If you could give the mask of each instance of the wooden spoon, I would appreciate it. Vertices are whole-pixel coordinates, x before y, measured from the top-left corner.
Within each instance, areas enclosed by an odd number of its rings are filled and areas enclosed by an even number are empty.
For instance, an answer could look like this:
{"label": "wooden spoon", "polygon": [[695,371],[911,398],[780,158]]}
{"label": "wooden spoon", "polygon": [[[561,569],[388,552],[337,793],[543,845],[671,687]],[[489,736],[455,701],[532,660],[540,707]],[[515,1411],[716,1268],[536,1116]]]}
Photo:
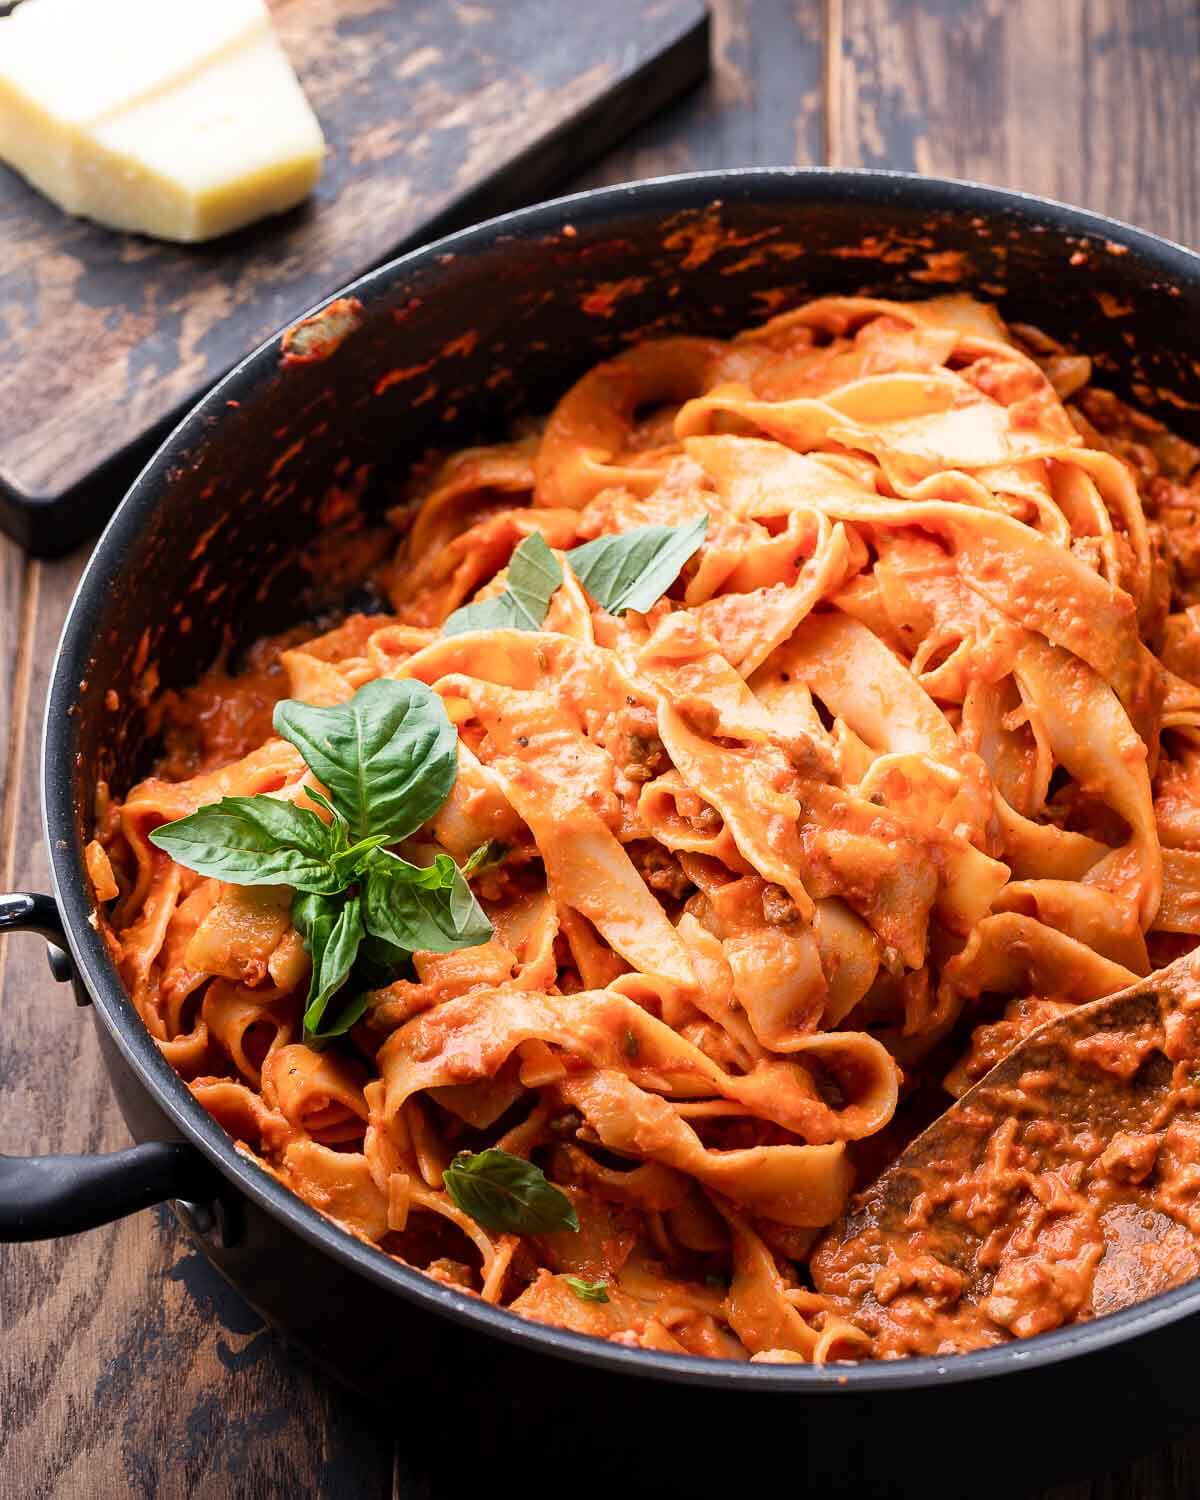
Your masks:
{"label": "wooden spoon", "polygon": [[876,1355],[959,1353],[1121,1309],[1200,1274],[1200,954],[1199,950],[1124,991],[1085,1005],[1039,1027],[915,1139],[824,1236],[811,1261],[814,1284],[874,1338]]}

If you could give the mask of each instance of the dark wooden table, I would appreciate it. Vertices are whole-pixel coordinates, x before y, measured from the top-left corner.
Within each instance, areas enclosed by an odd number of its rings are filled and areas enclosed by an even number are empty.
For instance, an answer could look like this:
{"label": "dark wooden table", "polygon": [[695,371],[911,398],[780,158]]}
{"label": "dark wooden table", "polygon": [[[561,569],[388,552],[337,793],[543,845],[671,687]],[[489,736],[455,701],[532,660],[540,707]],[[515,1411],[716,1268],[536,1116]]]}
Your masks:
{"label": "dark wooden table", "polygon": [[[715,72],[708,87],[643,131],[577,186],[702,167],[789,163],[886,166],[971,177],[1072,200],[1192,244],[1200,243],[1200,118],[1192,103],[1200,66],[1200,7],[1188,0],[715,0]],[[163,1213],[147,1214],[73,1240],[5,1250],[0,1258],[0,1496],[233,1500],[315,1496],[363,1500],[457,1500],[432,1487],[416,1454],[428,1444],[393,1438],[391,1424],[296,1360],[221,1283]],[[89,1024],[47,974],[39,942],[0,944],[0,1065],[4,1150],[23,1152],[105,1150],[127,1143]],[[38,748],[47,668],[83,555],[54,565],[31,562],[0,540],[0,659],[8,672],[0,696],[0,741],[8,744],[0,813],[0,889],[47,887],[38,803]],[[1055,1489],[1027,1500],[1192,1500],[1200,1494],[1200,1436],[1150,1455],[1119,1472]]]}

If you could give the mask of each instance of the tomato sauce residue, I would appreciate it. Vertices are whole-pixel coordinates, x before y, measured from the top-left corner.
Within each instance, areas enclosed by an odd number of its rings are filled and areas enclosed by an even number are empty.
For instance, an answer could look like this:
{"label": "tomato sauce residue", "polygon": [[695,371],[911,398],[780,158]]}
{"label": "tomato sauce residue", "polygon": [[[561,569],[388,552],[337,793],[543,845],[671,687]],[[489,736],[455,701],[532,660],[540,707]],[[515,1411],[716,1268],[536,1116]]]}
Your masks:
{"label": "tomato sauce residue", "polygon": [[376,383],[374,390],[375,396],[380,396],[395,385],[403,383],[427,372],[437,363],[437,359],[431,359],[420,364],[406,367],[396,367],[384,374]]}
{"label": "tomato sauce residue", "polygon": [[589,315],[607,318],[613,316],[616,304],[623,297],[640,293],[648,284],[648,277],[630,277],[619,281],[600,283],[581,300],[581,309]]}
{"label": "tomato sauce residue", "polygon": [[963,280],[969,268],[968,260],[963,252],[955,250],[925,252],[923,256],[926,266],[925,270],[911,272],[911,279],[918,282],[957,283]]}
{"label": "tomato sauce residue", "polygon": [[286,330],[281,340],[281,365],[288,366],[320,362],[332,356],[346,339],[361,326],[364,318],[363,304],[356,298],[338,298],[314,314]]}

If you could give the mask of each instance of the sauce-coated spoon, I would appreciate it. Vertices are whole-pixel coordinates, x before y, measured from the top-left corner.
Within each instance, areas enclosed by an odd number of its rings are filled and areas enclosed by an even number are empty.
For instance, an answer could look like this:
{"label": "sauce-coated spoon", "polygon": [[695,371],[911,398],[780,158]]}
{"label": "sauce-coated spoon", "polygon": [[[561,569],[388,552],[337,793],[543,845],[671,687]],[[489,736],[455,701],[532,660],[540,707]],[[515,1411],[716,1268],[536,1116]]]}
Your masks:
{"label": "sauce-coated spoon", "polygon": [[811,1262],[815,1285],[873,1336],[878,1356],[947,1353],[987,1346],[1120,1309],[1200,1274],[1200,954],[1199,950],[1125,990],[1079,1007],[1034,1031],[916,1138],[882,1174],[852,1201],[849,1211],[824,1237]]}

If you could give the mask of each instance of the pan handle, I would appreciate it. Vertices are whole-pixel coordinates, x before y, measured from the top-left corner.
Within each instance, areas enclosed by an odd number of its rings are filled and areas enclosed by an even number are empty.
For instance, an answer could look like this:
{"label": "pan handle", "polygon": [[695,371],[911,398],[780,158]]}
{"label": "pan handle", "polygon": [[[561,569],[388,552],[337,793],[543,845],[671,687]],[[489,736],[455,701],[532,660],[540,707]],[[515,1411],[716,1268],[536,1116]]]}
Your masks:
{"label": "pan handle", "polygon": [[[151,1142],[103,1155],[0,1156],[0,1242],[26,1241],[69,1235],[105,1224],[151,1205],[171,1199],[189,1200],[202,1204],[217,1197],[219,1176],[199,1151],[184,1142]],[[51,896],[27,893],[0,893],[0,932],[31,931],[42,935],[55,951],[66,948],[65,935],[56,903]]]}
{"label": "pan handle", "polygon": [[14,892],[0,894],[0,933],[12,931],[31,931],[37,933],[59,948],[65,947],[65,933],[56,902],[52,896],[36,893]]}
{"label": "pan handle", "polygon": [[180,1142],[149,1142],[109,1154],[26,1157],[0,1156],[0,1242],[32,1241],[78,1233],[110,1222],[154,1204],[174,1199],[204,1202],[215,1195],[216,1173],[193,1146]]}

